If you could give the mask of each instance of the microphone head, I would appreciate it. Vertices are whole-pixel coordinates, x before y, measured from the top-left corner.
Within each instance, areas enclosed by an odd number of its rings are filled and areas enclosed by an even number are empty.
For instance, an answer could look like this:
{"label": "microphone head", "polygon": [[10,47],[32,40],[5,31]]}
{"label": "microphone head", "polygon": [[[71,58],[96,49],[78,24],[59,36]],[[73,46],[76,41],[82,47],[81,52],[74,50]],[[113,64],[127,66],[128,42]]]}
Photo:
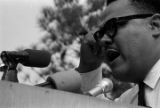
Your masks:
{"label": "microphone head", "polygon": [[101,80],[96,86],[96,87],[87,92],[86,94],[90,96],[98,96],[99,94],[106,93],[110,92],[113,88],[113,84],[111,80],[107,78],[105,78]]}
{"label": "microphone head", "polygon": [[51,58],[51,54],[49,52],[40,50],[36,50],[26,49],[27,50],[23,50],[28,53],[28,60],[24,62],[21,63],[25,66],[36,67],[42,67],[40,68],[48,66],[50,62]]}
{"label": "microphone head", "polygon": [[69,70],[71,71],[58,72],[54,74],[49,76],[48,78],[54,83],[52,84],[55,84],[57,90],[67,91],[74,92],[79,92],[81,85],[81,76],[78,72],[74,70]]}
{"label": "microphone head", "polygon": [[110,92],[113,88],[113,83],[110,79],[106,78],[102,79],[103,80],[99,83],[99,87],[100,85],[102,87],[104,91],[103,92],[105,93]]}

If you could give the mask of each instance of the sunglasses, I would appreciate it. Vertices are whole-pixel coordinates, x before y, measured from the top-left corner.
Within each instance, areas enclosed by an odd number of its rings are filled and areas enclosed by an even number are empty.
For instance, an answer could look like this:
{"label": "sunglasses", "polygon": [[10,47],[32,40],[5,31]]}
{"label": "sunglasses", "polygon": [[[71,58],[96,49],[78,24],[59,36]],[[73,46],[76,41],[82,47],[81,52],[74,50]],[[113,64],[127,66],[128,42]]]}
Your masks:
{"label": "sunglasses", "polygon": [[125,25],[129,20],[135,19],[139,19],[143,18],[141,19],[152,16],[154,14],[138,14],[136,15],[132,15],[128,16],[120,17],[113,18],[104,23],[105,24],[101,27],[100,28],[99,30],[95,32],[93,36],[97,43],[98,42],[101,40],[104,35],[106,35],[113,40],[116,35],[117,31],[119,26]]}

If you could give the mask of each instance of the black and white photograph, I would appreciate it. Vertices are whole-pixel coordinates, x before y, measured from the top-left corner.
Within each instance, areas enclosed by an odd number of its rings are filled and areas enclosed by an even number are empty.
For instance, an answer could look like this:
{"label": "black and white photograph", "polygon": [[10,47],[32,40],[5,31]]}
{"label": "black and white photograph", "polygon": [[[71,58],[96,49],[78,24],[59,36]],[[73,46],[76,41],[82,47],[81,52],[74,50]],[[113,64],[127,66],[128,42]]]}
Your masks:
{"label": "black and white photograph", "polygon": [[160,0],[0,0],[0,108],[160,108]]}

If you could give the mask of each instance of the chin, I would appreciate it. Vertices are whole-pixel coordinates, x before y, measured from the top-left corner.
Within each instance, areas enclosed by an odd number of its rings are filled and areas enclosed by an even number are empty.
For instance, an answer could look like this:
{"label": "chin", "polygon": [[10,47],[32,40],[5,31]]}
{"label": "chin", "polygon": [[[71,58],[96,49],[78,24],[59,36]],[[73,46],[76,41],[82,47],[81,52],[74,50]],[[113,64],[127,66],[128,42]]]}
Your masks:
{"label": "chin", "polygon": [[138,73],[137,69],[136,71],[134,66],[133,68],[133,65],[130,64],[126,61],[120,57],[116,60],[114,61],[113,61],[111,65],[110,64],[112,71],[112,75],[118,80],[125,82],[136,82],[138,76],[135,76],[136,73],[134,72],[137,71]]}
{"label": "chin", "polygon": [[121,75],[113,74],[113,77],[117,79],[118,80],[125,82],[129,82],[127,78],[126,77]]}
{"label": "chin", "polygon": [[126,71],[114,71],[112,74],[114,78],[116,78],[118,80],[123,82],[136,83],[140,81],[140,77],[139,79],[137,75],[136,77],[134,73],[133,75],[130,71],[130,73]]}
{"label": "chin", "polygon": [[123,68],[119,69],[113,69],[112,75],[114,75],[112,76],[118,80],[125,82],[134,82],[133,77],[133,75],[130,75],[130,72],[129,74],[126,68],[121,69]]}

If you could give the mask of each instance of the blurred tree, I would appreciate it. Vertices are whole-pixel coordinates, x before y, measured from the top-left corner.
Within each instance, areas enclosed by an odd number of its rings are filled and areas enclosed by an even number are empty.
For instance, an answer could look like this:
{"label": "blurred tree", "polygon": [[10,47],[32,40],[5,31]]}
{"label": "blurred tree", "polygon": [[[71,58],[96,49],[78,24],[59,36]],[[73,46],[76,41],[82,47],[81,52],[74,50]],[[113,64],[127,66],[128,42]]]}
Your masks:
{"label": "blurred tree", "polygon": [[[103,14],[105,10],[105,4],[106,0],[98,0],[100,1],[94,0],[83,0],[83,3],[82,0],[53,0],[54,6],[56,7],[44,7],[41,12],[41,16],[38,20],[38,23],[41,29],[47,33],[41,41],[40,45],[34,45],[33,48],[36,49],[41,49],[50,51],[53,56],[52,57],[52,65],[51,67],[53,72],[55,72],[65,70],[72,68],[73,68],[78,65],[79,53],[80,41],[80,37],[79,33],[90,30],[96,27],[103,18],[104,20],[104,16]],[[43,43],[43,48],[42,46]]]}

